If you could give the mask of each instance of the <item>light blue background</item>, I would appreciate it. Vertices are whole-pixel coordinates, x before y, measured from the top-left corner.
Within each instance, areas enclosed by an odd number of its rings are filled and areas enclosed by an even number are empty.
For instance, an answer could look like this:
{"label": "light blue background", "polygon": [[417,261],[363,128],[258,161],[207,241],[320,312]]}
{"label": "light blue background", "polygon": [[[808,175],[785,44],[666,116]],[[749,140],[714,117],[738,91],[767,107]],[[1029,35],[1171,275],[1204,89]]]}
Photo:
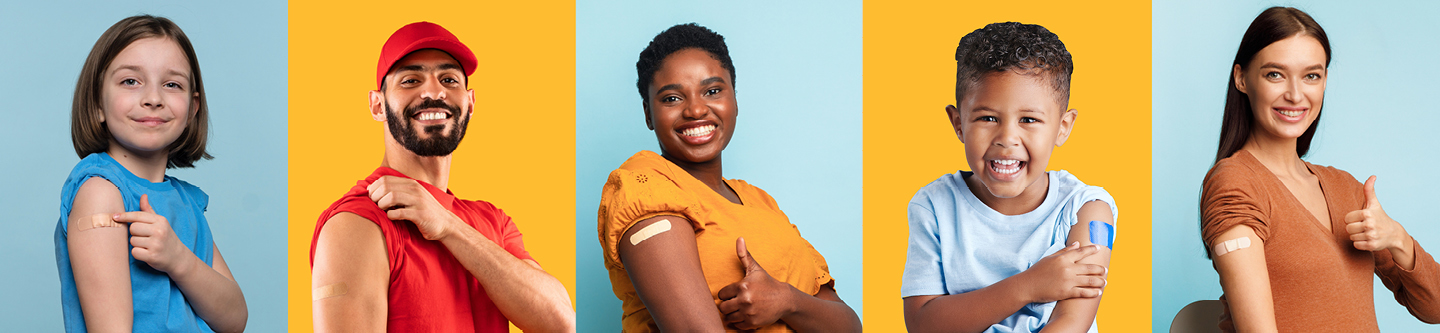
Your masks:
{"label": "light blue background", "polygon": [[[1440,119],[1435,100],[1440,67],[1435,64],[1440,50],[1439,3],[1389,4],[1362,2],[1279,3],[1243,1],[1216,1],[1189,3],[1158,1],[1153,6],[1153,303],[1153,331],[1164,332],[1182,306],[1197,300],[1218,298],[1222,293],[1217,276],[1200,243],[1198,204],[1201,183],[1215,156],[1230,66],[1245,29],[1262,10],[1273,5],[1295,6],[1311,14],[1327,32],[1333,52],[1320,124],[1306,161],[1344,169],[1362,181],[1370,175],[1378,175],[1377,194],[1388,214],[1399,222],[1429,251],[1440,251],[1440,220],[1432,212],[1440,179],[1434,175],[1440,160],[1436,149],[1440,142],[1433,127]],[[1434,331],[1437,327],[1417,321],[1399,304],[1377,278],[1374,291],[1379,327],[1386,332]]]}
{"label": "light blue background", "polygon": [[639,150],[660,150],[654,134],[646,128],[640,98],[635,87],[637,56],[655,35],[675,24],[696,22],[725,36],[736,70],[736,93],[740,110],[735,137],[725,151],[725,176],[754,184],[771,194],[805,237],[826,258],[841,298],[859,314],[862,308],[861,143],[861,4],[857,1],[810,3],[787,1],[748,1],[739,3],[609,2],[581,1],[577,4],[576,47],[576,112],[577,303],[579,327],[588,332],[614,332],[620,329],[621,303],[613,293],[598,241],[596,213],[602,188],[610,172]]}
{"label": "light blue background", "polygon": [[287,7],[284,1],[253,1],[219,4],[185,2],[95,1],[91,2],[25,1],[7,3],[0,15],[0,72],[7,78],[0,81],[0,94],[6,102],[5,129],[0,131],[0,206],[6,231],[0,233],[0,322],[4,332],[57,332],[63,329],[53,235],[59,216],[59,188],[78,159],[70,141],[69,114],[75,83],[88,52],[102,33],[121,18],[142,13],[169,17],[186,32],[197,52],[208,97],[212,125],[208,147],[215,159],[197,162],[197,167],[166,172],[203,188],[212,198],[206,215],[216,242],[244,293],[249,311],[247,330],[255,332],[284,332],[287,323],[285,253],[287,190]]}

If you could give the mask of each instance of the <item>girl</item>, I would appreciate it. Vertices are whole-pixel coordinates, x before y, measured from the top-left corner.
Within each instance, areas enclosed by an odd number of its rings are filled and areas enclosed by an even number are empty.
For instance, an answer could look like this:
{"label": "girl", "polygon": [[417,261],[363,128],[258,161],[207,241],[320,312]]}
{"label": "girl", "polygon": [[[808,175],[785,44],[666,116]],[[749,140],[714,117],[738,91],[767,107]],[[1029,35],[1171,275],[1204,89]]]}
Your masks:
{"label": "girl", "polygon": [[1205,179],[1201,198],[1202,236],[1221,281],[1227,307],[1220,326],[1223,330],[1253,332],[1378,331],[1374,308],[1373,275],[1377,275],[1401,304],[1422,321],[1440,323],[1440,265],[1395,221],[1386,215],[1374,193],[1373,175],[1363,186],[1344,170],[1309,163],[1301,159],[1307,153],[1321,114],[1331,50],[1324,30],[1308,14],[1293,8],[1273,7],[1260,14],[1245,33],[1233,63],[1216,162]]}
{"label": "girl", "polygon": [[192,167],[195,160],[212,158],[205,150],[208,115],[198,62],[193,47],[179,27],[168,19],[145,15],[126,18],[110,27],[93,46],[79,77],[72,106],[72,141],[80,160],[62,188],[61,214],[55,234],[57,264],[59,269],[65,325],[68,332],[184,332],[243,331],[247,315],[244,297],[214,243],[204,213],[209,197],[197,187],[164,174],[167,168]]}

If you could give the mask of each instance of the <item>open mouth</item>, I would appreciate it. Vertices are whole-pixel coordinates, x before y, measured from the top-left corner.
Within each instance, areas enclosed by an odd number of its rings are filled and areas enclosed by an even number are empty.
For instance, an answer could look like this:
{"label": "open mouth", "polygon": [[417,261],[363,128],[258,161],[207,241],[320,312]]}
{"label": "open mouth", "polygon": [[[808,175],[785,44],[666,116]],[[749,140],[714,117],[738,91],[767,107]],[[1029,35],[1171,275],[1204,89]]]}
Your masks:
{"label": "open mouth", "polygon": [[1012,180],[1017,178],[1021,175],[1021,171],[1028,165],[1028,162],[1022,161],[1015,159],[994,159],[987,162],[990,173],[999,180]]}
{"label": "open mouth", "polygon": [[1279,115],[1282,121],[1291,122],[1298,122],[1303,120],[1305,114],[1308,110],[1308,108],[1296,107],[1276,107],[1271,109],[1274,110],[1277,115]]}
{"label": "open mouth", "polygon": [[437,124],[449,119],[453,115],[449,112],[442,109],[429,109],[427,110],[415,113],[412,118],[426,124]]}
{"label": "open mouth", "polygon": [[680,134],[680,138],[690,144],[697,145],[708,143],[714,139],[717,127],[715,124],[707,122],[698,122],[677,128],[676,131]]}

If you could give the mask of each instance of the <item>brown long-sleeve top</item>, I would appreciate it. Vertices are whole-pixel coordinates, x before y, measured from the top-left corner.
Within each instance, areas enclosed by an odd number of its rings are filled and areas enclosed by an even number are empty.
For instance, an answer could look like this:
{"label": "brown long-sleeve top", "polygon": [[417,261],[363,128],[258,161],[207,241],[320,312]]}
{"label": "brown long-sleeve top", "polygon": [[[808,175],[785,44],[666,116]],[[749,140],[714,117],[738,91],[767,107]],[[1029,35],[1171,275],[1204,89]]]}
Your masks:
{"label": "brown long-sleeve top", "polygon": [[[1325,229],[1272,173],[1248,152],[1243,150],[1219,161],[1206,176],[1202,191],[1202,237],[1207,249],[1224,240],[1217,238],[1224,232],[1241,225],[1252,228],[1263,243],[1277,326],[1280,332],[1316,332],[1320,331],[1379,332],[1374,306],[1372,273],[1378,275],[1383,283],[1416,318],[1428,323],[1440,323],[1440,265],[1415,242],[1415,268],[1407,270],[1397,266],[1388,250],[1371,252],[1355,249],[1346,229],[1345,214],[1362,208],[1365,200],[1363,185],[1347,172],[1335,168],[1306,163],[1307,169],[1318,177],[1330,216],[1329,227]],[[1234,331],[1227,303],[1220,327],[1226,332]]]}

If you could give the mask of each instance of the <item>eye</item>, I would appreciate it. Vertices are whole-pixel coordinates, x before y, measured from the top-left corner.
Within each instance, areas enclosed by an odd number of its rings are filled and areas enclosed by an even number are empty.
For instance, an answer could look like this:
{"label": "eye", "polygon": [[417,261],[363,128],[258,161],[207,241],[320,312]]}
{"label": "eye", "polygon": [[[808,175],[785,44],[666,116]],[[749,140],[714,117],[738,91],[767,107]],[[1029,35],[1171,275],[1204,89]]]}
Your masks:
{"label": "eye", "polygon": [[165,83],[164,87],[168,88],[177,89],[183,89],[183,88],[179,83],[175,82],[168,82],[166,83]]}
{"label": "eye", "polygon": [[677,102],[681,99],[675,96],[664,96],[659,100],[663,103],[672,103]]}
{"label": "eye", "polygon": [[442,83],[450,84],[453,83],[459,83],[459,80],[456,79],[452,77],[446,77],[441,80]]}
{"label": "eye", "polygon": [[1020,119],[1020,123],[1034,123],[1039,122],[1039,119],[1034,118],[1030,117],[1023,117]]}
{"label": "eye", "polygon": [[412,78],[406,78],[402,80],[398,83],[406,85],[417,83],[420,81]]}
{"label": "eye", "polygon": [[998,121],[998,118],[993,116],[980,116],[975,119],[975,121],[980,122],[994,122]]}
{"label": "eye", "polygon": [[719,94],[722,90],[719,88],[710,88],[705,92],[706,96]]}
{"label": "eye", "polygon": [[1281,79],[1283,76],[1278,72],[1273,72],[1273,71],[1265,74],[1265,78],[1275,80]]}
{"label": "eye", "polygon": [[1321,78],[1320,74],[1316,73],[1310,73],[1305,76],[1305,79],[1315,81],[1313,80],[1317,80],[1321,79]]}
{"label": "eye", "polygon": [[120,82],[121,85],[131,86],[139,84],[138,80],[132,79],[134,78],[128,78],[121,81]]}

